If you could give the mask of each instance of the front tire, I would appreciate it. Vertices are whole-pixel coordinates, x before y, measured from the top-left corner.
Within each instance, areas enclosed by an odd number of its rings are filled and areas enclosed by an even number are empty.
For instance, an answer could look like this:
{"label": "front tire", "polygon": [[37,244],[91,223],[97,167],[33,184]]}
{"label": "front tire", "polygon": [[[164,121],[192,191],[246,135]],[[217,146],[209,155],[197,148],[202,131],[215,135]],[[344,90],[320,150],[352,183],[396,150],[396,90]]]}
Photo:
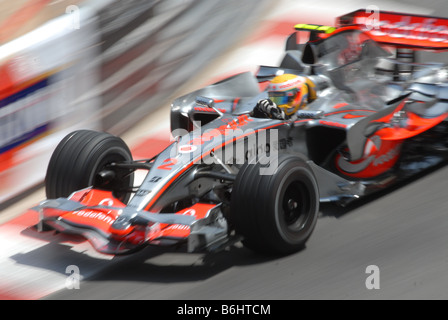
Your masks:
{"label": "front tire", "polygon": [[301,250],[311,235],[316,224],[319,210],[319,195],[317,183],[313,173],[308,164],[302,159],[292,155],[280,154],[278,161],[278,167],[273,175],[260,175],[261,164],[245,164],[240,170],[235,181],[232,193],[231,206],[231,221],[234,225],[236,232],[244,236],[243,244],[254,251],[267,254],[289,254]]}
{"label": "front tire", "polygon": [[91,186],[93,186],[112,191],[117,198],[126,203],[130,196],[129,190],[133,184],[133,172],[117,172],[113,181],[109,181],[106,185],[98,185],[98,173],[105,169],[109,164],[121,162],[132,161],[132,156],[130,150],[122,139],[107,133],[87,130],[80,130],[68,134],[58,145],[53,153],[48,166],[45,181],[46,195],[48,199],[53,199],[61,197],[67,197],[75,191]]}

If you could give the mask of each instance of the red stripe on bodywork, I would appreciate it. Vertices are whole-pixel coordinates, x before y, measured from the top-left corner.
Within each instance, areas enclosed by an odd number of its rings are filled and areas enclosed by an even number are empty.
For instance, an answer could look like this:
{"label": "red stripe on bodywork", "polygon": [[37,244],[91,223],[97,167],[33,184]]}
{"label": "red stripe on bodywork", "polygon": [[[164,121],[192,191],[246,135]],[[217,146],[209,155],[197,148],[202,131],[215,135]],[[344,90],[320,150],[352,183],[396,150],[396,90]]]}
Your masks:
{"label": "red stripe on bodywork", "polygon": [[319,122],[320,124],[329,126],[336,127],[346,128],[347,126],[347,125],[331,121],[321,120]]}
{"label": "red stripe on bodywork", "polygon": [[345,119],[351,119],[363,117],[366,117],[366,115],[359,115],[347,114],[342,117]]}
{"label": "red stripe on bodywork", "polygon": [[335,109],[341,108],[346,106],[349,104],[347,103],[339,103],[334,106],[332,107]]}

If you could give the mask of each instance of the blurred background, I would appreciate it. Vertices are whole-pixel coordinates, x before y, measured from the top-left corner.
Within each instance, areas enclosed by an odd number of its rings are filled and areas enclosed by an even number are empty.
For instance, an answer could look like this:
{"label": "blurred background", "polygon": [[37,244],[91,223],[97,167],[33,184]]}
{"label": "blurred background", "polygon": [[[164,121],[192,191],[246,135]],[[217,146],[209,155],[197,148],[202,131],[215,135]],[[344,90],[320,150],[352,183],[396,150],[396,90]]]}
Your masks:
{"label": "blurred background", "polygon": [[266,6],[267,0],[224,1],[207,0],[21,0],[19,1],[0,1],[0,203],[6,203],[24,191],[42,182],[50,155],[55,146],[67,133],[79,128],[103,130],[120,136],[143,118],[172,99],[186,83],[191,82],[210,62],[244,37],[248,29]]}

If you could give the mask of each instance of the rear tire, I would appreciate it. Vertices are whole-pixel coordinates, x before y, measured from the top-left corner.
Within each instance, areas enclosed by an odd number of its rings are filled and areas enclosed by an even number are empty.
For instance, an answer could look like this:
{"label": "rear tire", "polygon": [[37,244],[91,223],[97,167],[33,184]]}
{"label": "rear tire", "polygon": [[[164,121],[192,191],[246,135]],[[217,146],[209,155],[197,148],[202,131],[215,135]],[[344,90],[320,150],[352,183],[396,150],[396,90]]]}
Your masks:
{"label": "rear tire", "polygon": [[46,193],[47,199],[53,199],[61,197],[67,197],[75,191],[88,187],[93,186],[113,192],[116,197],[125,203],[129,200],[130,194],[128,190],[133,186],[133,172],[116,173],[116,178],[111,182],[106,185],[98,185],[97,174],[101,171],[105,169],[107,165],[116,162],[132,161],[132,156],[130,150],[122,139],[107,133],[85,130],[80,130],[68,134],[58,145],[53,153],[48,166],[45,181]]}
{"label": "rear tire", "polygon": [[273,175],[260,175],[261,164],[246,164],[240,169],[234,184],[231,201],[231,215],[230,220],[234,225],[236,232],[244,237],[243,244],[254,251],[266,254],[288,254],[302,250],[311,235],[316,224],[319,210],[319,195],[317,182],[309,165],[302,159],[292,155],[280,154],[278,161],[278,167]]}

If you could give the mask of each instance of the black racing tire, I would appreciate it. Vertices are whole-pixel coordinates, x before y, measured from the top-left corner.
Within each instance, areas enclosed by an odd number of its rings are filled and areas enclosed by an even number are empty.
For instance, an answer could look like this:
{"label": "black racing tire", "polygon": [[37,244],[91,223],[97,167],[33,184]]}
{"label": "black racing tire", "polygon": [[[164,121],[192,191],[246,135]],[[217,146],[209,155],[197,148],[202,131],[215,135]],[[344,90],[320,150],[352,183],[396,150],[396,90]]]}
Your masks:
{"label": "black racing tire", "polygon": [[284,255],[296,252],[304,248],[315,227],[319,211],[319,193],[316,179],[309,165],[302,159],[294,155],[280,154],[278,160],[278,167],[273,175],[260,175],[261,164],[244,164],[240,170],[234,183],[231,197],[230,222],[238,234],[242,235],[244,245],[251,250],[265,254]]}
{"label": "black racing tire", "polygon": [[45,180],[46,195],[48,199],[55,199],[61,197],[67,197],[75,191],[92,186],[99,187],[106,190],[113,191],[115,197],[126,203],[129,199],[130,195],[129,189],[133,186],[133,173],[129,172],[121,175],[111,183],[105,186],[98,186],[97,174],[104,169],[108,164],[127,161],[132,161],[132,155],[127,145],[121,138],[107,133],[88,130],[79,130],[71,133],[64,137],[57,146],[52,155],[47,170]]}

